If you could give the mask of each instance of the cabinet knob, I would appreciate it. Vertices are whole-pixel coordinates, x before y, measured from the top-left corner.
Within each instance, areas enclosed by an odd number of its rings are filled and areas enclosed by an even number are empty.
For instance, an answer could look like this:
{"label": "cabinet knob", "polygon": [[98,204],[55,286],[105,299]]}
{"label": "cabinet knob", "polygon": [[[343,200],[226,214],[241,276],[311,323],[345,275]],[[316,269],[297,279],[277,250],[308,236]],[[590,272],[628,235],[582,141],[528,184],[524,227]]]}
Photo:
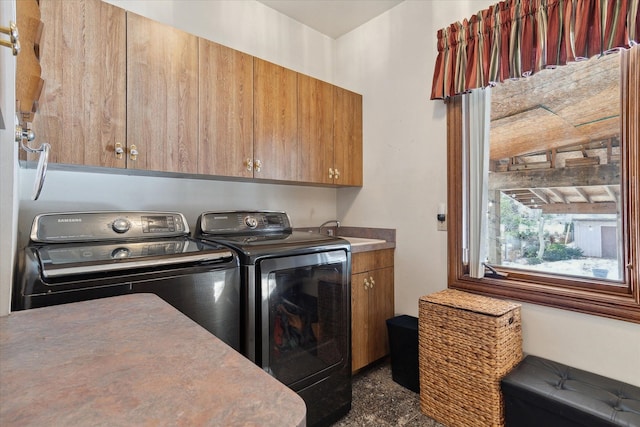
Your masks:
{"label": "cabinet knob", "polygon": [[252,171],[253,169],[253,160],[251,158],[247,158],[245,161],[246,170],[248,171]]}
{"label": "cabinet knob", "polygon": [[373,288],[375,285],[375,281],[374,281],[373,277],[369,277],[370,283],[370,288]]}
{"label": "cabinet knob", "polygon": [[15,132],[15,142],[21,142],[24,140],[28,141],[26,142],[31,142],[35,140],[35,133],[30,129],[23,129],[21,125],[16,125]]}
{"label": "cabinet knob", "polygon": [[10,48],[12,51],[13,56],[17,56],[19,54],[20,50],[19,36],[18,29],[16,23],[10,21],[9,27],[0,27],[0,33],[3,33],[9,35],[10,39],[9,41],[4,40],[0,40],[0,45]]}
{"label": "cabinet knob", "polygon": [[333,168],[329,168],[329,179],[333,179],[334,175],[334,171]]}
{"label": "cabinet knob", "polygon": [[11,43],[15,43],[17,42],[19,38],[19,34],[17,26],[15,22],[11,21],[10,20],[9,27],[0,27],[0,33],[3,33],[9,35]]}
{"label": "cabinet knob", "polygon": [[137,160],[137,156],[139,155],[139,151],[138,153],[137,149],[136,145],[131,145],[130,150],[130,160],[135,161]]}
{"label": "cabinet knob", "polygon": [[336,167],[335,172],[335,178],[336,180],[340,178],[340,172]]}
{"label": "cabinet knob", "polygon": [[371,287],[367,278],[364,278],[364,289],[367,290]]}
{"label": "cabinet knob", "polygon": [[115,153],[116,159],[121,159],[123,158],[124,150],[122,146],[122,143],[118,142],[116,143],[115,144]]}
{"label": "cabinet knob", "polygon": [[255,160],[254,165],[254,171],[256,172],[260,172],[261,170],[262,165],[261,160]]}

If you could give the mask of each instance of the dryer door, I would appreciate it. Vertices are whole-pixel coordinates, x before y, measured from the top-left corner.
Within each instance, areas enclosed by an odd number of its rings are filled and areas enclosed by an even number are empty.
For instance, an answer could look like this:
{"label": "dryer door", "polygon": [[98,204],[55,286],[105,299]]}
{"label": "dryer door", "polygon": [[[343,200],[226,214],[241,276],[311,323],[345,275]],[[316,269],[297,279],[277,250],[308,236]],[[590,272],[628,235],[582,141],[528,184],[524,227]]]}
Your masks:
{"label": "dryer door", "polygon": [[262,367],[282,382],[295,390],[315,381],[333,370],[350,364],[350,257],[346,250],[335,250],[329,252],[264,259],[257,264],[256,268],[259,279],[260,308],[258,331],[261,331],[260,349]]}

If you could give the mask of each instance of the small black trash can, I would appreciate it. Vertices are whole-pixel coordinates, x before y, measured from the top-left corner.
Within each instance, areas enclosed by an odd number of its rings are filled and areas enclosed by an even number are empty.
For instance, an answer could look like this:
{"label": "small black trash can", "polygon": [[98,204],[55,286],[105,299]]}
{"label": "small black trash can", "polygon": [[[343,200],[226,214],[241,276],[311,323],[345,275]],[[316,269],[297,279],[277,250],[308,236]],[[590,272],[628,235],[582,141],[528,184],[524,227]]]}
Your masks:
{"label": "small black trash can", "polygon": [[386,321],[388,331],[391,357],[392,379],[397,383],[415,392],[419,392],[418,341],[418,318],[406,315],[400,315]]}

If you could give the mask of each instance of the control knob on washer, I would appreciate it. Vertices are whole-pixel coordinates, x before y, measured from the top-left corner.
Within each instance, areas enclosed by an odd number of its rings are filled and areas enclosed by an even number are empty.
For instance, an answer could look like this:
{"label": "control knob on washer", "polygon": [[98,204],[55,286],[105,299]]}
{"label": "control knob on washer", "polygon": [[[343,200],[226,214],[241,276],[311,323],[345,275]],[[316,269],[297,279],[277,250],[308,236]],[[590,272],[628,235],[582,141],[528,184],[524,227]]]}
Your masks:
{"label": "control knob on washer", "polygon": [[121,259],[130,257],[131,253],[131,252],[128,248],[124,247],[120,247],[115,249],[114,249],[111,254],[111,258],[114,259]]}
{"label": "control knob on washer", "polygon": [[250,228],[250,229],[254,229],[258,226],[258,222],[256,218],[252,216],[246,216],[244,220],[246,226]]}
{"label": "control knob on washer", "polygon": [[114,231],[121,234],[126,232],[130,229],[131,225],[131,224],[127,219],[123,218],[118,218],[113,222],[112,227],[113,231]]}

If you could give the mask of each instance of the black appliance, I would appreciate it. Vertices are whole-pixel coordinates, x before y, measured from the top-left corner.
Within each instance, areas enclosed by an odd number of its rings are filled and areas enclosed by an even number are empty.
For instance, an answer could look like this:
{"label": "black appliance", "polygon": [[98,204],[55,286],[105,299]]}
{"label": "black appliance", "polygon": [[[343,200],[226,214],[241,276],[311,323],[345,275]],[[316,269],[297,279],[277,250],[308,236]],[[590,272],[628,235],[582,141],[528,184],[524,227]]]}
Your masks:
{"label": "black appliance", "polygon": [[247,357],[301,396],[307,405],[307,421],[310,426],[328,425],[348,412],[351,407],[351,298],[350,285],[351,259],[350,244],[345,240],[316,233],[293,231],[287,214],[283,212],[263,211],[226,211],[222,212],[205,212],[198,218],[195,237],[227,246],[237,252],[240,259],[244,314],[244,346]]}
{"label": "black appliance", "polygon": [[13,289],[12,310],[21,310],[131,293],[154,293],[238,351],[241,351],[240,326],[240,281],[238,256],[226,247],[189,238],[189,226],[181,213],[149,212],[115,212],[77,212],[44,214],[36,216],[32,225],[30,240],[25,249],[19,252],[16,278]]}

